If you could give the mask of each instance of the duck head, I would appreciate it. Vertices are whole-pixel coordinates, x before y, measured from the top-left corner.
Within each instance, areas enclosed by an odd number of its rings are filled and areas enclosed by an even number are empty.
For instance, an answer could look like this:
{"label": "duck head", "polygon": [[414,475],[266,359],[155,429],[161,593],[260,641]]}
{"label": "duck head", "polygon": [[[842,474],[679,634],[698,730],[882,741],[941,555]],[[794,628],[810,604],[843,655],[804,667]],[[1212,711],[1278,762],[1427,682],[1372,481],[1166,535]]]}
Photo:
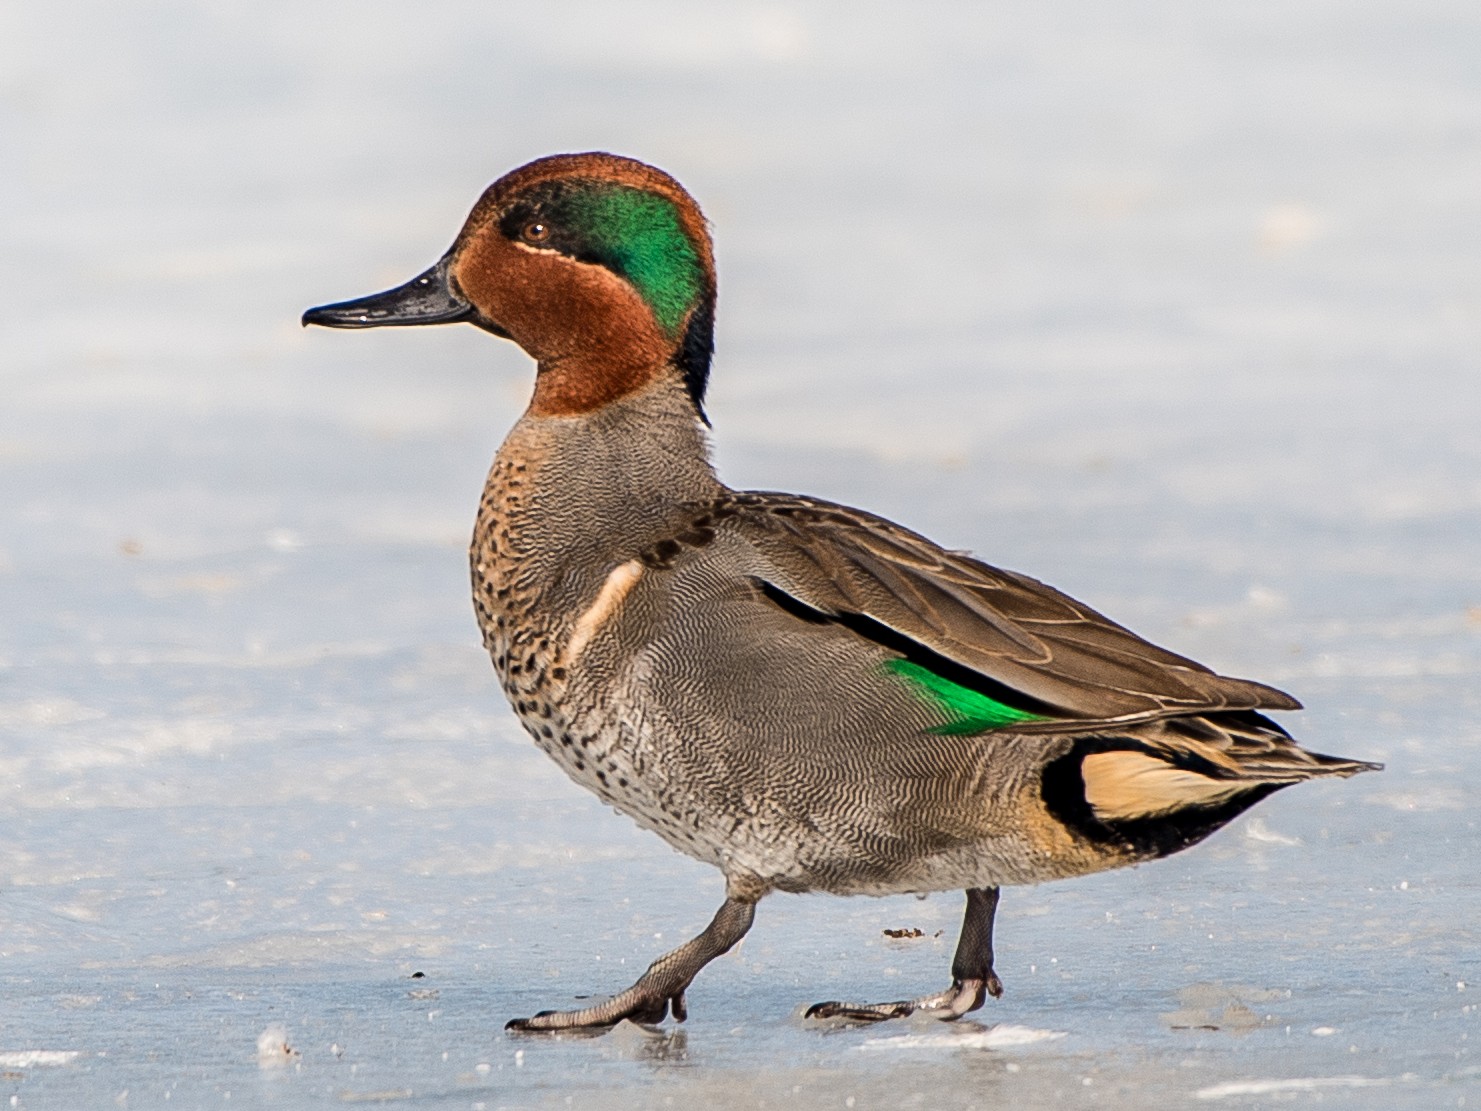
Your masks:
{"label": "duck head", "polygon": [[468,217],[451,248],[435,265],[402,286],[366,297],[309,309],[302,322],[343,329],[467,322],[517,343],[537,361],[539,372],[530,411],[539,416],[571,416],[594,411],[666,374],[680,377],[701,420],[712,349],[715,282],[711,241],[698,206],[674,178],[644,163],[604,152],[548,156],[516,169],[489,186]]}

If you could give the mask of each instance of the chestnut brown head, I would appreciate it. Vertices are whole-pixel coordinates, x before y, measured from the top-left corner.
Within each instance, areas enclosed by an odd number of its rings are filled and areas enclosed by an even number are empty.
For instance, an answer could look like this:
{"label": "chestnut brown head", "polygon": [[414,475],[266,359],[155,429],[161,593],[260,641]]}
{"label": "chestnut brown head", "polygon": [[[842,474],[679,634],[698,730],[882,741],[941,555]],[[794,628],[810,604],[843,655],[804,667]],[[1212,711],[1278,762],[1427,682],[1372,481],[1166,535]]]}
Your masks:
{"label": "chestnut brown head", "polygon": [[713,346],[714,270],[710,240],[699,207],[672,177],[644,163],[606,153],[547,156],[513,171],[486,189],[451,248],[436,265],[402,286],[372,296],[307,310],[303,323],[348,328],[468,322],[518,343],[540,364],[532,411],[539,415],[571,415],[592,411],[666,373],[680,376],[700,417]]}

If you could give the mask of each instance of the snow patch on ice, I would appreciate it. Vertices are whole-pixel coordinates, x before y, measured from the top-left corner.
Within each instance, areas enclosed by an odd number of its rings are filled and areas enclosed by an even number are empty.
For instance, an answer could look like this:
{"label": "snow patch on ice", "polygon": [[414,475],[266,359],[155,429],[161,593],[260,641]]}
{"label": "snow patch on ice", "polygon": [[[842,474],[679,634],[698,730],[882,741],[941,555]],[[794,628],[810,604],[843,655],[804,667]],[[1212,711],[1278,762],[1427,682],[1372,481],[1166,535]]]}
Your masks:
{"label": "snow patch on ice", "polygon": [[1327,1077],[1272,1079],[1227,1082],[1206,1087],[1195,1092],[1195,1098],[1202,1100],[1216,1100],[1243,1096],[1303,1092],[1332,1088],[1351,1088],[1384,1086],[1392,1083],[1392,1079],[1355,1076],[1334,1076]]}
{"label": "snow patch on ice", "polygon": [[959,1049],[999,1049],[1017,1047],[1067,1037],[1067,1032],[1032,1028],[1010,1024],[1000,1024],[985,1029],[972,1031],[959,1028],[949,1028],[939,1033],[915,1034],[884,1038],[872,1038],[865,1041],[859,1048],[866,1050]]}
{"label": "snow patch on ice", "polygon": [[0,727],[19,728],[68,725],[100,719],[106,716],[104,712],[66,698],[43,698],[17,702],[0,704]]}
{"label": "snow patch on ice", "polygon": [[275,1024],[263,1029],[256,1042],[256,1054],[259,1065],[267,1068],[283,1066],[299,1055],[299,1051],[292,1047],[288,1040],[286,1027]]}
{"label": "snow patch on ice", "polygon": [[0,1051],[0,1067],[11,1069],[20,1069],[51,1066],[62,1066],[70,1063],[80,1055],[80,1051],[50,1050],[36,1050]]}
{"label": "snow patch on ice", "polygon": [[1247,840],[1268,844],[1274,844],[1292,846],[1301,844],[1300,839],[1283,834],[1271,829],[1263,818],[1256,817],[1249,820],[1244,827],[1244,834]]}

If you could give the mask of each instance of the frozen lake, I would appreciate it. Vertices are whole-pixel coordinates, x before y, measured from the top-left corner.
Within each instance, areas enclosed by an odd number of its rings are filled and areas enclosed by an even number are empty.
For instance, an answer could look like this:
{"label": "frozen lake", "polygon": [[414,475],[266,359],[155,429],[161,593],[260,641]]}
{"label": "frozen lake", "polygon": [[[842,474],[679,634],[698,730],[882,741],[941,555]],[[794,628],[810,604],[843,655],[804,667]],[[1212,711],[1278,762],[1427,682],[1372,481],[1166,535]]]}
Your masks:
{"label": "frozen lake", "polygon": [[[1460,1107],[1481,1104],[1478,783],[1481,755],[1481,20],[1473,3],[864,4],[492,3],[20,3],[0,8],[0,384],[0,1101],[33,1108],[428,1106],[479,1108]],[[607,148],[658,163],[691,187],[715,225],[721,278],[719,348],[710,406],[722,474],[734,485],[799,490],[860,505],[1061,587],[1169,648],[1293,691],[1309,708],[1284,722],[1312,749],[1387,762],[1385,773],[1284,791],[1199,848],[1138,870],[1003,894],[996,964],[1008,991],[967,1022],[822,1032],[801,1023],[799,1005],[825,998],[912,996],[945,980],[961,895],[884,900],[772,897],[743,945],[695,982],[688,1024],[557,1041],[507,1038],[504,1020],[626,985],[655,955],[702,927],[721,899],[720,880],[572,787],[522,736],[477,645],[462,554],[487,461],[526,400],[533,369],[520,351],[467,328],[348,334],[301,331],[302,308],[400,283],[438,258],[485,183],[540,153]]]}

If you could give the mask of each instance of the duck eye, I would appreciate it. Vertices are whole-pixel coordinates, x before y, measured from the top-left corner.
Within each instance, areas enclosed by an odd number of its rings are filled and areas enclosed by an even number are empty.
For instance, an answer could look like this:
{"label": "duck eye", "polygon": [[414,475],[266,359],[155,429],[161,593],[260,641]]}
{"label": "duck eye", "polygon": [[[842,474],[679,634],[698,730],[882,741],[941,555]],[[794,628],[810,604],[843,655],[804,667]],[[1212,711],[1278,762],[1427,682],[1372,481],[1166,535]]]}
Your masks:
{"label": "duck eye", "polygon": [[550,235],[550,229],[548,225],[539,221],[532,221],[524,226],[521,232],[521,238],[526,242],[535,244],[542,243],[548,240]]}

